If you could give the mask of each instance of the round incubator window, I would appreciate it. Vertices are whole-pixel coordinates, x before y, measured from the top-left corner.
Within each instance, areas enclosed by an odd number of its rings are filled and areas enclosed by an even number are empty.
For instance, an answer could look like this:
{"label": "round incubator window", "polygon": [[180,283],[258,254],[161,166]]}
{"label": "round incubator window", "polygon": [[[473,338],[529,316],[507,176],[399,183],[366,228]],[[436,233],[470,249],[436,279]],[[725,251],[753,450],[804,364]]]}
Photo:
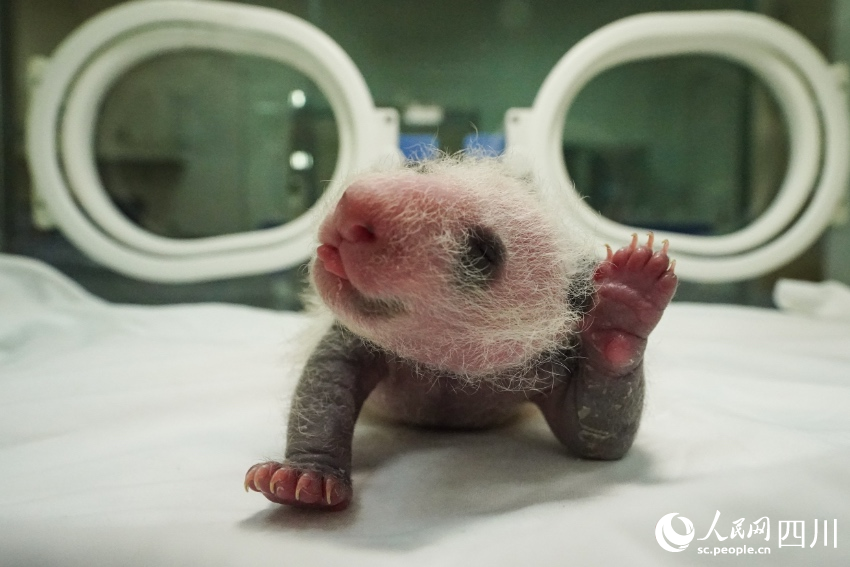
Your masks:
{"label": "round incubator window", "polygon": [[258,57],[201,49],[166,53],[143,61],[118,79],[104,97],[95,131],[95,153],[101,182],[116,206],[127,218],[150,232],[172,238],[190,239],[252,231],[280,226],[300,216],[318,200],[333,175],[337,163],[339,139],[338,128],[330,104],[315,83],[304,74],[282,63]]}
{"label": "round incubator window", "polygon": [[788,165],[788,143],[781,113],[770,91],[745,67],[711,56],[678,56],[630,63],[610,69],[595,77],[578,95],[565,120],[562,155],[570,177],[590,206],[609,219],[630,226],[704,236],[728,234],[747,226],[763,212],[775,197]]}

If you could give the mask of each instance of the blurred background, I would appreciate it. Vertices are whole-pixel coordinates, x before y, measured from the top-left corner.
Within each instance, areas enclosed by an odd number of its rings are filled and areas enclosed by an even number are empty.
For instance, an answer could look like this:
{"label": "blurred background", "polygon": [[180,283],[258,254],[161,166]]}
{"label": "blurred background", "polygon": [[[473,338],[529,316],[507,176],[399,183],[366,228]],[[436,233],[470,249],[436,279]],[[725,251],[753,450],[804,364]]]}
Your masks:
{"label": "blurred background", "polygon": [[[333,174],[337,153],[337,127],[327,99],[308,77],[275,61],[196,50],[160,56],[143,62],[115,83],[102,105],[95,136],[99,173],[116,206],[132,221],[156,234],[187,239],[269,228],[298,217],[319,197]],[[495,0],[488,2],[385,0],[263,0],[250,3],[287,11],[320,27],[347,52],[364,76],[377,106],[399,109],[402,147],[409,152],[426,152],[429,144],[451,153],[468,146],[471,135],[497,149],[503,142],[503,116],[510,107],[529,107],[547,74],[570,47],[599,27],[625,16],[648,11],[737,9],[767,14],[794,27],[833,61],[850,61],[850,0]],[[700,235],[725,234],[747,225],[769,205],[784,175],[787,158],[785,126],[770,93],[744,68],[712,57],[675,57],[620,66],[597,77],[582,91],[566,119],[563,143],[565,161],[576,186],[594,208],[618,222]],[[284,309],[299,309],[305,274],[303,267],[268,275],[196,284],[155,284],[121,276],[89,260],[65,240],[32,190],[24,152],[24,129],[27,107],[46,60],[60,42],[83,22],[119,2],[104,0],[7,0],[0,4],[0,79],[2,86],[2,170],[0,174],[1,250],[44,259],[98,295],[112,301],[150,304],[193,301],[224,301]],[[775,274],[733,284],[682,284],[676,300],[769,305],[771,288],[778,277],[850,282],[850,216],[846,204],[835,213],[834,225],[808,252]]]}

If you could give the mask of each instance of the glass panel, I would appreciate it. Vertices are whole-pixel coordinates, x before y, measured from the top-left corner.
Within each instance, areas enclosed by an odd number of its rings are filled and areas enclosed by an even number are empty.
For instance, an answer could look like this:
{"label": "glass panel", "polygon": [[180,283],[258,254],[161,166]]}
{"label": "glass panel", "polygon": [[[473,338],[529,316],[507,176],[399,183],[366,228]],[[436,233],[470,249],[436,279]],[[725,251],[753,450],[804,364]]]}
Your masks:
{"label": "glass panel", "polygon": [[262,58],[199,50],[170,53],[145,61],[120,78],[105,97],[96,132],[96,153],[102,182],[118,208],[130,219],[151,232],[173,238],[195,238],[249,231],[278,226],[298,217],[318,199],[335,170],[339,134],[328,102],[310,78],[282,64]]}
{"label": "glass panel", "polygon": [[579,95],[567,116],[564,133],[564,155],[567,168],[580,193],[586,196],[589,204],[609,218],[624,224],[701,235],[716,235],[732,232],[750,223],[770,204],[786,170],[787,141],[777,106],[760,82],[741,66],[716,58],[695,56],[660,59],[624,65],[597,76]]}

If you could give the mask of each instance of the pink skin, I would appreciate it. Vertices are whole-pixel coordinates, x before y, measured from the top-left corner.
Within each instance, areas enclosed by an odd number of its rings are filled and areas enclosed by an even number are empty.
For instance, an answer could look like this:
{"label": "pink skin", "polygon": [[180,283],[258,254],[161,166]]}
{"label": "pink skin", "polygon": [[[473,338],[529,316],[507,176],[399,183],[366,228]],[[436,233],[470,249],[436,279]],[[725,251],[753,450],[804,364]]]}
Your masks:
{"label": "pink skin", "polygon": [[671,263],[667,254],[669,243],[665,240],[658,252],[653,251],[654,235],[649,233],[646,245],[638,246],[638,238],[635,233],[630,244],[614,253],[607,245],[607,258],[598,267],[594,277],[597,284],[595,307],[588,316],[588,324],[583,326],[582,341],[590,353],[598,354],[612,370],[630,366],[643,351],[643,343],[660,319],[676,288],[675,261]]}
{"label": "pink skin", "polygon": [[[327,217],[320,227],[317,259],[313,266],[313,277],[321,296],[335,313],[344,313],[357,324],[370,325],[369,318],[356,308],[359,299],[364,298],[375,300],[396,300],[400,297],[426,295],[428,290],[418,267],[423,264],[440,266],[441,261],[433,255],[420,257],[419,262],[382,262],[380,266],[374,265],[379,257],[396,258],[406,253],[401,244],[403,230],[389,220],[398,215],[398,210],[387,204],[384,196],[393,189],[387,189],[382,182],[373,180],[370,184],[350,186],[343,195],[333,213]],[[426,200],[414,190],[411,197],[426,214],[437,215],[442,205],[436,191],[431,191]],[[397,182],[389,179],[386,183]]]}
{"label": "pink skin", "polygon": [[[432,257],[421,257],[417,263],[395,263],[378,271],[372,268],[374,260],[379,255],[401,255],[394,248],[404,235],[404,228],[394,221],[405,208],[414,208],[424,217],[441,215],[455,199],[450,196],[451,187],[430,185],[419,188],[412,180],[396,188],[399,182],[397,175],[385,179],[377,178],[353,185],[346,190],[332,214],[327,217],[320,227],[316,283],[329,291],[337,287],[342,295],[340,304],[347,305],[344,299],[353,289],[371,298],[384,298],[422,293],[420,265],[437,260]],[[388,201],[387,195],[403,193],[406,198]],[[329,299],[335,294],[329,292],[325,297]],[[336,278],[326,278],[330,274]]]}
{"label": "pink skin", "polygon": [[[528,345],[508,338],[487,353],[487,367],[479,368],[463,352],[483,352],[469,328],[485,329],[493,327],[495,322],[486,315],[499,310],[489,308],[486,299],[480,311],[467,311],[463,320],[458,319],[457,312],[444,310],[443,305],[456,305],[464,298],[455,298],[456,290],[447,289],[445,277],[451,272],[445,253],[432,243],[447,233],[457,235],[466,227],[476,225],[484,218],[500,227],[498,208],[478,200],[476,194],[459,189],[451,179],[433,179],[409,172],[405,175],[372,176],[354,184],[346,190],[333,213],[326,218],[319,230],[320,245],[312,269],[314,283],[323,300],[346,326],[358,333],[407,357],[422,361],[441,360],[441,367],[460,373],[471,373],[514,365],[530,354],[521,350]],[[491,299],[502,304],[528,305],[527,318],[533,318],[545,302],[560,301],[563,295],[561,267],[537,259],[553,252],[550,235],[541,227],[536,235],[504,233],[508,243],[516,249],[515,260],[504,266],[505,275],[487,290]],[[370,316],[360,308],[364,299],[369,300],[389,300],[404,310],[389,319]],[[459,349],[460,340],[468,341]]]}
{"label": "pink skin", "polygon": [[351,489],[346,482],[332,474],[318,472],[271,461],[253,465],[246,473],[244,484],[245,489],[260,492],[271,502],[309,508],[315,508],[336,511],[345,509],[351,501]]}

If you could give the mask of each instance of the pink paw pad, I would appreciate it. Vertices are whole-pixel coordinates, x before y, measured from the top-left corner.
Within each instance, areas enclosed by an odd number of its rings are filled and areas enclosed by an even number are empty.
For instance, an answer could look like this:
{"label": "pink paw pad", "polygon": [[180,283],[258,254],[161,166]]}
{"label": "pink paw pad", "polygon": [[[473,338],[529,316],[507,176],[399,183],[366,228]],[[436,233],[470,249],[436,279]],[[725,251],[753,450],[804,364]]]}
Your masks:
{"label": "pink paw pad", "polygon": [[596,302],[590,314],[589,324],[583,334],[585,342],[602,355],[609,365],[618,368],[630,366],[640,359],[646,338],[659,321],[676,288],[675,261],[671,262],[667,254],[669,243],[665,240],[660,250],[653,250],[654,235],[649,233],[646,245],[639,245],[636,233],[629,245],[614,252],[608,247],[607,257],[598,267],[594,276],[597,286]]}
{"label": "pink paw pad", "polygon": [[633,234],[631,244],[614,252],[607,244],[607,258],[599,266],[594,277],[599,284],[615,280],[641,291],[656,293],[665,306],[669,301],[676,286],[677,280],[675,273],[675,259],[671,262],[668,256],[669,242],[663,241],[661,249],[657,251],[653,251],[654,239],[654,234],[649,232],[646,245],[638,245],[638,234]]}
{"label": "pink paw pad", "polygon": [[335,475],[284,463],[272,462],[255,464],[247,471],[244,482],[245,489],[259,492],[272,502],[302,507],[337,511],[346,508],[350,502],[352,493],[349,483]]}

